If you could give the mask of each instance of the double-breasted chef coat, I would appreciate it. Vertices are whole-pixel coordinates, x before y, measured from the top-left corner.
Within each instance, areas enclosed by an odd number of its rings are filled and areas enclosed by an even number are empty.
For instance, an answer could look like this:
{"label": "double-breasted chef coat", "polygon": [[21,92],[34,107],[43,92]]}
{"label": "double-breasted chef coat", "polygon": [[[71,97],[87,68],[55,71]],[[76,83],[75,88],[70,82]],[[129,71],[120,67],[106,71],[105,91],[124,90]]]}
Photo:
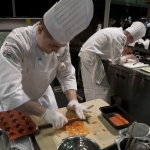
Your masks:
{"label": "double-breasted chef coat", "polygon": [[123,32],[123,28],[117,28],[113,27],[115,28],[106,28],[98,31],[89,38],[83,45],[80,51],[79,55],[81,58],[81,70],[85,96],[86,100],[87,101],[100,98],[109,103],[110,103],[109,90],[109,84],[106,77],[104,67],[101,61],[101,59],[111,59],[113,65],[114,64],[119,64],[122,51],[127,39]]}
{"label": "double-breasted chef coat", "polygon": [[57,54],[53,52],[50,54],[46,54],[38,47],[36,39],[36,31],[38,23],[34,25],[26,27],[18,28],[15,29],[8,35],[3,44],[0,51],[0,111],[5,111],[13,109],[21,105],[29,100],[33,100],[38,102],[45,107],[51,109],[56,109],[57,105],[54,94],[50,85],[56,76],[61,84],[63,92],[68,91],[66,90],[72,89],[76,90],[77,88],[75,76],[75,70],[71,63],[69,49],[69,43],[64,47],[60,48]]}

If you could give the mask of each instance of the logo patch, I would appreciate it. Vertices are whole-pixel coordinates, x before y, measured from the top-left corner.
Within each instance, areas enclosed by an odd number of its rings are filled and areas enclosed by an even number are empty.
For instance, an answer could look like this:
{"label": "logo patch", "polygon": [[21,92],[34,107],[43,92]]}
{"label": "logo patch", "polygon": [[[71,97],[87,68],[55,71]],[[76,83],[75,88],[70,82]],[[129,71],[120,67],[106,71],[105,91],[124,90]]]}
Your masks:
{"label": "logo patch", "polygon": [[3,50],[3,53],[2,53],[4,57],[6,57],[10,59],[12,57],[14,52],[15,52],[15,49],[6,43]]}
{"label": "logo patch", "polygon": [[3,54],[4,57],[11,58],[12,56],[12,52],[6,51],[4,51]]}

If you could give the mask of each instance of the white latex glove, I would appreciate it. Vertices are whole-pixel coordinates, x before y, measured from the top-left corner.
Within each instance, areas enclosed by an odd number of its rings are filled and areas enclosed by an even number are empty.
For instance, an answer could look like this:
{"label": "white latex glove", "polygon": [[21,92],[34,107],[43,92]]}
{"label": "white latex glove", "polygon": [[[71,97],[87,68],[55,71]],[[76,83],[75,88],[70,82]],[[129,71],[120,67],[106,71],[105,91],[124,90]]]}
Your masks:
{"label": "white latex glove", "polygon": [[120,63],[124,63],[128,60],[126,59],[136,59],[134,55],[130,54],[132,55],[125,55],[121,57],[121,59]]}
{"label": "white latex glove", "polygon": [[80,119],[86,119],[83,113],[84,112],[92,112],[92,111],[88,109],[89,108],[85,106],[80,104],[77,100],[71,100],[67,106],[67,108],[71,110],[75,110],[75,111],[77,115]]}
{"label": "white latex glove", "polygon": [[67,122],[68,124],[68,121],[66,117],[61,113],[47,109],[46,110],[43,116],[42,117],[44,120],[53,125],[53,128],[55,129],[58,128],[56,129],[63,127]]}

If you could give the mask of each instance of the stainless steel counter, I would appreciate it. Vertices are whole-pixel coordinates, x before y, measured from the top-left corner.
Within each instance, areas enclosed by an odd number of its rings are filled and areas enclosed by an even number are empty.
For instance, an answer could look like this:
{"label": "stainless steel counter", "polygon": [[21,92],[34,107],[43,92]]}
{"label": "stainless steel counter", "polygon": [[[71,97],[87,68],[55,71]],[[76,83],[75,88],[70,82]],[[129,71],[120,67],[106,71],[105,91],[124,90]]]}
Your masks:
{"label": "stainless steel counter", "polygon": [[150,125],[150,120],[148,119],[150,116],[150,73],[143,71],[139,68],[130,69],[120,65],[112,65],[111,62],[104,60],[103,63],[105,67],[106,73],[110,86],[110,94],[113,104],[121,105],[120,106],[124,109],[138,122],[142,122],[147,124]]}
{"label": "stainless steel counter", "polygon": [[106,66],[112,67],[119,70],[129,74],[135,76],[142,78],[146,78],[150,77],[150,73],[148,73],[144,71],[143,71],[140,69],[144,67],[137,68],[133,68],[135,69],[128,68],[118,64],[117,65],[113,65],[110,61],[106,60],[103,60],[103,63],[106,68],[108,67]]}

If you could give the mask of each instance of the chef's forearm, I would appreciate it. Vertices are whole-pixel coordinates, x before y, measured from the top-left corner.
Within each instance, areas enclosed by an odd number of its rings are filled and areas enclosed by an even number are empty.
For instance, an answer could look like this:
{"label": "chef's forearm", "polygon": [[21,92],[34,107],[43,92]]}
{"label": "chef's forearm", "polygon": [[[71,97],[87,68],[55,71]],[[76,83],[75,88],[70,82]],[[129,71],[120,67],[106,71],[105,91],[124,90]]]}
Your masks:
{"label": "chef's forearm", "polygon": [[42,117],[44,113],[46,110],[46,108],[42,106],[38,103],[34,101],[30,100],[20,106],[14,109],[20,112],[25,113],[29,115],[35,115],[41,117]]}
{"label": "chef's forearm", "polygon": [[66,96],[69,101],[73,100],[77,100],[76,91],[76,90],[71,89],[69,90],[68,90],[65,92]]}

